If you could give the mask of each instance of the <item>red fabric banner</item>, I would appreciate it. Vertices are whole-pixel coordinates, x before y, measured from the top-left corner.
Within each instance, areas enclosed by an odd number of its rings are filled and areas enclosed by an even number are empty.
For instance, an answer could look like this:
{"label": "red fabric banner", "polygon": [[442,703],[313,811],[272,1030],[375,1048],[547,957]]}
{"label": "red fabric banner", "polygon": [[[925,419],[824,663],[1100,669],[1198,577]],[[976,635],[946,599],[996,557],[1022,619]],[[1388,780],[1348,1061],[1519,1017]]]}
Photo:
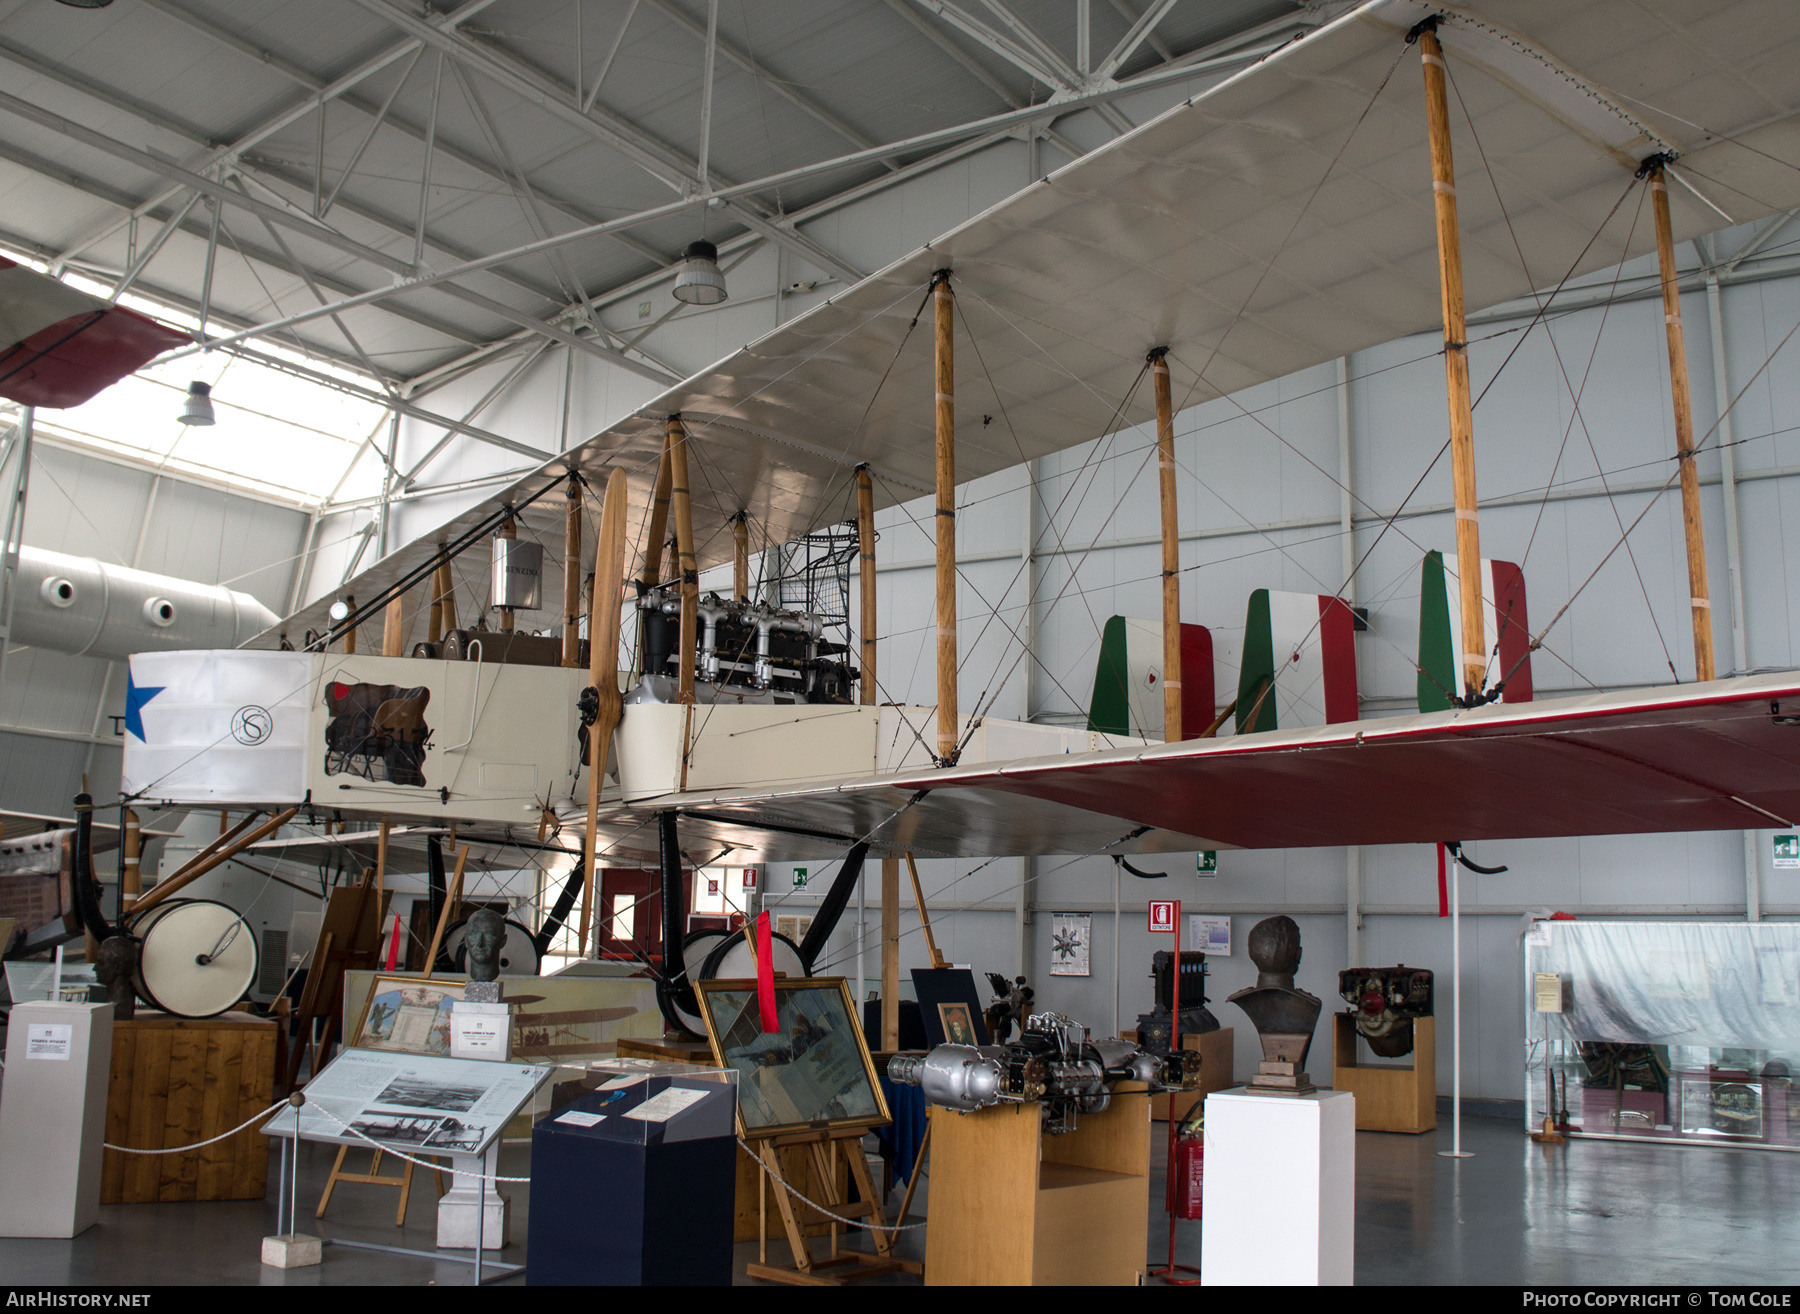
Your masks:
{"label": "red fabric banner", "polygon": [[763,1033],[775,1033],[779,1030],[772,958],[772,934],[769,913],[765,910],[758,915],[755,928],[758,999],[761,1027]]}
{"label": "red fabric banner", "polygon": [[1450,916],[1447,874],[1447,851],[1443,843],[1436,845],[1437,853],[1437,875],[1439,918],[1446,918]]}

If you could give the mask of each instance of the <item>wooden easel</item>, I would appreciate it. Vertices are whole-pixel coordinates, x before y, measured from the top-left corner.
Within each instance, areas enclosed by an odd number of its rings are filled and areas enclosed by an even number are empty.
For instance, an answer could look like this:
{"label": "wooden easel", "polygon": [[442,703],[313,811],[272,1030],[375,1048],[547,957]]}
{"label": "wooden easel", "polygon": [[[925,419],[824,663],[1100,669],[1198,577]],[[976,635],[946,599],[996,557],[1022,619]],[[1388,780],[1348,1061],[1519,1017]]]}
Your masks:
{"label": "wooden easel", "polygon": [[[383,1154],[382,1150],[374,1150],[367,1173],[347,1173],[342,1170],[350,1146],[340,1146],[325,1188],[315,1212],[315,1217],[323,1219],[337,1183],[344,1182],[399,1187],[400,1195],[395,1222],[395,1226],[403,1226],[405,1222],[416,1165],[409,1160],[404,1161],[404,1170],[400,1176],[382,1175],[379,1170]],[[441,1199],[446,1190],[442,1168],[435,1168],[434,1173],[437,1194]],[[434,1165],[439,1161],[433,1156]]]}
{"label": "wooden easel", "polygon": [[[297,1084],[300,1066],[310,1046],[315,1073],[335,1040],[342,1021],[342,990],[345,971],[378,968],[381,934],[389,895],[375,896],[375,871],[371,868],[356,887],[342,886],[331,893],[298,1010],[299,1040],[290,1055],[282,1087],[283,1093],[291,1093]],[[325,1025],[316,1044],[309,1044],[314,1022],[323,1018]]]}
{"label": "wooden easel", "polygon": [[[341,1145],[338,1151],[314,1216],[323,1219],[336,1186],[341,1182],[399,1187],[400,1195],[396,1216],[396,1226],[404,1226],[416,1165],[408,1158],[399,1176],[384,1175],[379,1171],[384,1151],[374,1149],[367,1173],[348,1173],[343,1170],[350,1145]],[[465,844],[459,851],[450,892],[436,926],[423,976],[428,980],[433,974],[438,952],[446,929],[460,901],[465,867],[469,849]],[[385,856],[386,825],[384,821],[380,856],[373,876],[379,888]],[[434,1177],[438,1198],[442,1197],[446,1190],[442,1169],[434,1168]],[[430,1156],[434,1165],[440,1161],[438,1156]]]}
{"label": "wooden easel", "polygon": [[[819,1130],[767,1138],[756,1143],[753,1150],[768,1171],[759,1174],[759,1261],[746,1265],[747,1276],[798,1285],[840,1286],[854,1280],[894,1272],[922,1273],[919,1262],[893,1257],[894,1234],[887,1231],[884,1212],[859,1144],[863,1128]],[[792,1257],[791,1266],[769,1265],[767,1253],[767,1202],[770,1173],[780,1175],[780,1149],[791,1146],[805,1146],[814,1184],[813,1196],[826,1208],[845,1218],[869,1218],[876,1255],[840,1248],[841,1223],[829,1219],[829,1247],[826,1256],[815,1256],[802,1230],[801,1206],[781,1187],[774,1187],[776,1205],[786,1231]],[[861,1200],[854,1203],[841,1199],[836,1185],[838,1157],[842,1143],[849,1142],[843,1152]],[[829,1273],[820,1270],[848,1267],[848,1271]]]}

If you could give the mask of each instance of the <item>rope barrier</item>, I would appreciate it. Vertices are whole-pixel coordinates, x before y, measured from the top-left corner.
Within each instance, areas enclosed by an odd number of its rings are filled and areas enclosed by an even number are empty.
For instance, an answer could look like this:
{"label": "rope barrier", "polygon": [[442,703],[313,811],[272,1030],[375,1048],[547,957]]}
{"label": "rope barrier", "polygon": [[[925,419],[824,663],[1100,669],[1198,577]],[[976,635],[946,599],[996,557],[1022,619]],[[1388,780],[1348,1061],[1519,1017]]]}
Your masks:
{"label": "rope barrier", "polygon": [[162,1149],[148,1149],[123,1146],[103,1142],[104,1148],[122,1153],[142,1155],[161,1155],[185,1153],[228,1139],[286,1106],[290,1102],[284,1099],[255,1114],[235,1128],[205,1141],[186,1146]]}
{"label": "rope barrier", "polygon": [[736,1138],[740,1146],[775,1183],[795,1198],[824,1216],[842,1224],[865,1228],[869,1230],[891,1233],[915,1229],[926,1225],[926,1220],[910,1224],[893,1225],[877,1224],[864,1219],[846,1218],[827,1209],[804,1195],[785,1180],[740,1136]]}

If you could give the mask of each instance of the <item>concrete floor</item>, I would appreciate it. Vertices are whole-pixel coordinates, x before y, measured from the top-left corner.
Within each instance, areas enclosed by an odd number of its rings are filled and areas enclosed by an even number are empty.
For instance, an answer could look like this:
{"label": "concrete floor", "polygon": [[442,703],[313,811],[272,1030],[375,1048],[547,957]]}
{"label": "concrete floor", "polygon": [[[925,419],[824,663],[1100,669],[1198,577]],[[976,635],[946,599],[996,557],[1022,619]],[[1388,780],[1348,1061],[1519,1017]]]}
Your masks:
{"label": "concrete floor", "polygon": [[[1800,1154],[1578,1140],[1558,1148],[1537,1146],[1514,1121],[1471,1116],[1464,1121],[1464,1144],[1476,1157],[1458,1161],[1436,1156],[1450,1141],[1448,1129],[1418,1137],[1362,1133],[1357,1142],[1357,1281],[1366,1284],[1614,1285],[1800,1283],[1800,1213],[1790,1204],[1800,1192]],[[273,1156],[270,1199],[266,1202],[108,1206],[99,1225],[71,1241],[0,1239],[0,1281],[19,1286],[207,1284],[286,1286],[469,1283],[472,1270],[463,1264],[327,1247],[323,1266],[284,1273],[259,1264],[260,1238],[275,1229]],[[429,1181],[422,1176],[405,1228],[392,1225],[397,1196],[391,1188],[342,1185],[326,1221],[310,1217],[335,1150],[322,1144],[302,1148],[300,1194],[303,1226],[321,1235],[431,1249],[435,1217]],[[500,1259],[523,1263],[529,1192],[514,1190],[513,1242]],[[1177,1259],[1198,1264],[1201,1223],[1177,1223]],[[524,1175],[530,1168],[526,1147],[509,1147],[501,1156],[501,1174]],[[1166,1255],[1167,1221],[1153,1209],[1149,1236],[1153,1262]],[[1153,1205],[1162,1202],[1161,1136],[1149,1186]],[[900,1253],[923,1258],[923,1230],[906,1233]],[[738,1282],[755,1246],[737,1246]],[[780,1263],[786,1245],[771,1242],[770,1259]],[[929,1212],[929,1180],[919,1195]]]}

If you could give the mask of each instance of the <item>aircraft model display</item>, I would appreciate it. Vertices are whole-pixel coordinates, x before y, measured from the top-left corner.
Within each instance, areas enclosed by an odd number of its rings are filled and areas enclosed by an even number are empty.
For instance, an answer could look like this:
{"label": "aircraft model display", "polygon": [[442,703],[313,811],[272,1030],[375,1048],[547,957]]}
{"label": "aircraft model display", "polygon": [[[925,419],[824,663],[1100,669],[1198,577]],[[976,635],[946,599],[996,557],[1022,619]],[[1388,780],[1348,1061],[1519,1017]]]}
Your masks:
{"label": "aircraft model display", "polygon": [[[124,791],[137,804],[321,809],[501,842],[557,831],[583,845],[580,941],[587,944],[596,864],[661,865],[667,886],[686,862],[846,859],[819,919],[827,934],[867,854],[972,857],[1397,843],[1788,826],[1800,819],[1800,671],[1715,679],[1693,456],[1707,444],[1689,415],[1672,244],[1723,226],[1714,191],[1740,223],[1799,203],[1800,8],[1646,0],[1661,19],[1621,42],[1618,7],[1595,0],[1527,0],[1454,6],[1370,0],[1021,192],[705,370],[236,650],[134,657]],[[1095,439],[1148,379],[1162,452],[1164,668],[1178,672],[1171,369],[1196,377],[1188,406],[1401,337],[1442,329],[1457,526],[1457,680],[1443,712],[1184,740],[1180,681],[1164,680],[1166,741],[1004,720],[958,705],[954,491],[959,483]],[[1680,484],[1687,516],[1696,682],[1656,689],[1502,704],[1479,535],[1465,312],[1541,293],[1521,265],[1515,239],[1562,282],[1655,250],[1663,264]],[[887,697],[875,663],[873,511],[929,494],[936,498],[936,705],[904,706]],[[828,641],[816,606],[751,592],[748,525],[768,544],[821,543],[860,560],[862,611],[853,644]],[[458,628],[449,584],[451,560],[489,572],[499,629]],[[954,359],[957,325],[981,345],[980,374],[1009,421],[989,427],[955,409],[970,363]],[[1456,190],[1445,70],[1496,184]],[[1594,240],[1624,197],[1643,187],[1656,217],[1625,250]],[[514,634],[511,615],[559,592],[561,638]],[[859,506],[856,537],[820,535],[852,488]],[[734,564],[730,596],[699,596],[699,570]],[[677,900],[664,895],[665,943],[680,943]],[[379,615],[386,625],[380,654],[355,647]],[[561,537],[563,564],[542,562],[537,540]],[[599,504],[597,542],[581,541],[590,503]]]}

